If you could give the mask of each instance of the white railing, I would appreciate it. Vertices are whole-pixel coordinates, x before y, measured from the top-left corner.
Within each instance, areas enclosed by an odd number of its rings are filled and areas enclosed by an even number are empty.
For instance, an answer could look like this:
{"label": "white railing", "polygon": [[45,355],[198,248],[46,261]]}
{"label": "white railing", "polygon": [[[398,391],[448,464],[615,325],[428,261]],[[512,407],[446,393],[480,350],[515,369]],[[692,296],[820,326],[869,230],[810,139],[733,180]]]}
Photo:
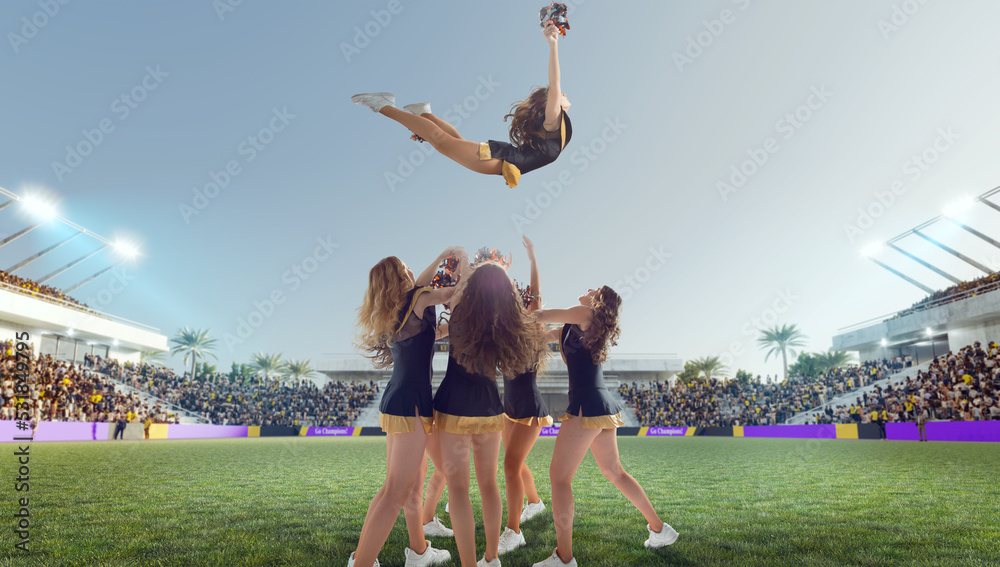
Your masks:
{"label": "white railing", "polygon": [[886,315],[882,315],[844,328],[838,329],[838,333],[845,333],[865,327],[875,322],[883,322],[891,320],[895,318],[909,315],[937,307],[994,291],[1000,290],[1000,281],[971,289],[930,302],[901,310]]}

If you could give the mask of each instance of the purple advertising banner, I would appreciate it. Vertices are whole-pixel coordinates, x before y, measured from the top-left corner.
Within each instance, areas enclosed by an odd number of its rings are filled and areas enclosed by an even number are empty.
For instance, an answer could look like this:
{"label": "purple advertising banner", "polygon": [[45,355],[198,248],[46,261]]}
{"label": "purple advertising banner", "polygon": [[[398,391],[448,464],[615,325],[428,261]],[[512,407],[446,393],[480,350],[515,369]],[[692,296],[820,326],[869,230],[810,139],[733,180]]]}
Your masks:
{"label": "purple advertising banner", "polygon": [[[1000,421],[968,421],[948,422],[943,421],[939,422],[928,422],[925,429],[928,441],[954,441],[977,442],[1000,442]],[[915,423],[886,423],[886,435],[888,440],[900,440],[919,441],[918,429]]]}
{"label": "purple advertising banner", "polygon": [[557,436],[559,431],[559,425],[554,425],[552,426],[543,426],[539,436]]}
{"label": "purple advertising banner", "polygon": [[244,425],[213,425],[191,424],[172,424],[168,426],[167,439],[198,439],[221,438],[247,437],[248,433],[248,427]]}
{"label": "purple advertising banner", "polygon": [[307,436],[353,436],[355,427],[308,427]]}
{"label": "purple advertising banner", "polygon": [[39,422],[33,441],[105,441],[109,439],[109,423],[89,422]]}
{"label": "purple advertising banner", "polygon": [[805,424],[803,425],[750,426],[743,426],[744,437],[792,438],[825,439],[837,439],[835,424]]}
{"label": "purple advertising banner", "polygon": [[685,436],[687,432],[688,427],[649,427],[646,433],[646,436]]}

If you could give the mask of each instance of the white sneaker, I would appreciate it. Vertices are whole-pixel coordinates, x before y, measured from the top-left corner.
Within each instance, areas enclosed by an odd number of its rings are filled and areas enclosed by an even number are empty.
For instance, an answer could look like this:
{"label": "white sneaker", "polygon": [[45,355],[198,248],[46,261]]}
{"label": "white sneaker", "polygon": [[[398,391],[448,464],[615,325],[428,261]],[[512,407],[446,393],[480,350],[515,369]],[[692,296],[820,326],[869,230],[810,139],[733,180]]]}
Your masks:
{"label": "white sneaker", "polygon": [[414,552],[409,548],[405,548],[404,553],[406,558],[405,567],[428,566],[441,564],[451,559],[450,552],[444,550],[434,549],[427,540],[427,548],[423,554],[418,554]]}
{"label": "white sneaker", "polygon": [[520,522],[526,522],[545,510],[545,505],[540,499],[539,502],[531,503],[533,502],[528,502],[523,509],[520,518]]}
{"label": "white sneaker", "polygon": [[407,105],[403,107],[403,110],[419,116],[423,114],[431,114],[430,102],[425,102],[423,103],[416,103]]}
{"label": "white sneaker", "polygon": [[501,567],[501,563],[499,557],[498,557],[491,561],[487,562],[483,556],[477,563],[477,567]]}
{"label": "white sneaker", "polygon": [[431,522],[423,525],[424,534],[428,537],[454,537],[453,530],[448,528],[442,524],[438,516],[434,516]]}
{"label": "white sneaker", "polygon": [[532,567],[578,567],[575,558],[571,558],[570,562],[566,563],[562,562],[557,553],[558,552],[554,550],[553,554],[545,560],[540,562],[534,563]]}
{"label": "white sneaker", "polygon": [[450,503],[450,501],[449,501],[447,502],[446,503],[445,510],[446,514],[448,514],[450,515],[449,507]]}
{"label": "white sneaker", "polygon": [[[354,552],[352,552],[348,562],[348,567],[354,567],[355,560],[354,556]],[[376,557],[375,563],[374,561],[373,567],[380,567],[380,565]]]}
{"label": "white sneaker", "polygon": [[498,551],[498,555],[506,553],[526,544],[523,532],[518,533],[506,526],[499,539]]}
{"label": "white sneaker", "polygon": [[651,549],[655,549],[673,544],[678,539],[679,535],[672,527],[665,523],[664,524],[660,532],[653,532],[647,523],[647,530],[649,531],[650,537],[644,543],[645,547]]}
{"label": "white sneaker", "polygon": [[352,101],[357,104],[366,106],[376,113],[386,106],[395,107],[395,97],[392,93],[383,92],[381,93],[364,93],[355,95],[351,97]]}

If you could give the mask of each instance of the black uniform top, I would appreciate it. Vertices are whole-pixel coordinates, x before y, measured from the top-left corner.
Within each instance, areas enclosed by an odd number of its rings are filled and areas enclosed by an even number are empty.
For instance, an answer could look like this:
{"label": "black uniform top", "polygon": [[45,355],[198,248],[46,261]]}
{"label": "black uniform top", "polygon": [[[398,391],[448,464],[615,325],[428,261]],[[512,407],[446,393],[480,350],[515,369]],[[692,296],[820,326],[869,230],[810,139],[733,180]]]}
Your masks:
{"label": "black uniform top", "polygon": [[572,416],[579,416],[581,408],[583,417],[596,417],[619,414],[621,407],[611,396],[605,385],[601,365],[593,363],[591,351],[583,346],[582,341],[583,333],[577,325],[565,324],[561,334],[561,352],[568,371],[569,390],[568,394],[569,402],[566,413]]}
{"label": "black uniform top", "polygon": [[431,383],[433,350],[436,332],[436,306],[427,306],[422,314],[411,313],[417,293],[431,290],[425,287],[410,290],[407,296],[408,300],[399,317],[401,321],[405,321],[389,345],[394,360],[392,375],[380,402],[379,411],[384,414],[410,417],[414,416],[414,406],[421,417],[433,417],[433,411]]}
{"label": "black uniform top", "polygon": [[448,365],[445,376],[440,385],[434,398],[434,410],[448,415],[468,417],[494,417],[504,413],[504,407],[500,397],[496,381],[486,376],[468,371],[449,353]]}
{"label": "black uniform top", "polygon": [[[526,147],[519,149],[508,142],[489,140],[491,157],[503,160],[517,167],[521,174],[524,174],[554,162],[558,157],[565,146],[570,141],[572,134],[572,127],[568,115],[562,110],[562,122],[560,128],[553,132],[548,132],[544,138],[536,141],[536,147]],[[563,143],[561,129],[565,127],[565,143]]]}
{"label": "black uniform top", "polygon": [[536,378],[537,372],[534,370],[517,375],[513,380],[504,375],[504,392],[503,396],[504,404],[504,412],[508,417],[516,420],[535,417],[545,417],[549,415],[549,410],[538,388]]}

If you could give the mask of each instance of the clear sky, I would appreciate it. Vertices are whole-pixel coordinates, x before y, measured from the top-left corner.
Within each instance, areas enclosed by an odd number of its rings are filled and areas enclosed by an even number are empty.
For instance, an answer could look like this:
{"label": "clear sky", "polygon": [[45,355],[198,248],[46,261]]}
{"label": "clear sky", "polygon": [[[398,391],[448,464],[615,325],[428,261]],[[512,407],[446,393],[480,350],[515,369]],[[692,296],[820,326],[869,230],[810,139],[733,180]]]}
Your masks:
{"label": "clear sky", "polygon": [[[353,318],[372,264],[394,254],[419,271],[448,245],[497,247],[514,253],[513,276],[528,278],[520,232],[536,241],[546,306],[569,306],[587,288],[609,283],[625,297],[619,353],[675,353],[684,359],[729,353],[730,368],[775,374],[780,367],[754,347],[754,321],[797,324],[808,337],[809,351],[826,350],[837,329],[908,306],[926,294],[859,256],[861,245],[895,235],[933,217],[961,194],[976,195],[1000,184],[998,93],[1000,89],[1000,4],[991,1],[749,0],[694,2],[571,2],[570,31],[560,42],[563,90],[572,102],[573,139],[557,162],[525,176],[513,191],[499,178],[475,174],[410,140],[404,128],[349,101],[357,92],[394,91],[400,105],[426,101],[471,140],[507,139],[503,113],[534,86],[547,84],[547,46],[537,22],[541,2],[302,1],[68,2],[39,0],[1,3],[0,186],[19,194],[42,193],[57,201],[61,215],[104,236],[133,238],[143,252],[109,293],[110,276],[78,289],[75,297],[113,314],[157,327],[170,337],[181,327],[211,328],[221,369],[260,350],[314,361],[352,352]],[[56,240],[65,229],[40,229],[0,251],[3,268]],[[75,240],[64,252],[19,273],[37,278],[95,245]],[[104,253],[50,282],[65,288],[114,260]],[[887,253],[886,258],[936,290],[949,282]],[[970,223],[997,237],[999,214],[987,209]],[[0,233],[11,234],[28,222],[10,210],[0,213]],[[933,258],[962,278],[978,275],[970,266],[938,256]],[[965,241],[993,269],[1000,267],[1000,255]],[[930,231],[949,239],[956,230],[941,223]]]}

